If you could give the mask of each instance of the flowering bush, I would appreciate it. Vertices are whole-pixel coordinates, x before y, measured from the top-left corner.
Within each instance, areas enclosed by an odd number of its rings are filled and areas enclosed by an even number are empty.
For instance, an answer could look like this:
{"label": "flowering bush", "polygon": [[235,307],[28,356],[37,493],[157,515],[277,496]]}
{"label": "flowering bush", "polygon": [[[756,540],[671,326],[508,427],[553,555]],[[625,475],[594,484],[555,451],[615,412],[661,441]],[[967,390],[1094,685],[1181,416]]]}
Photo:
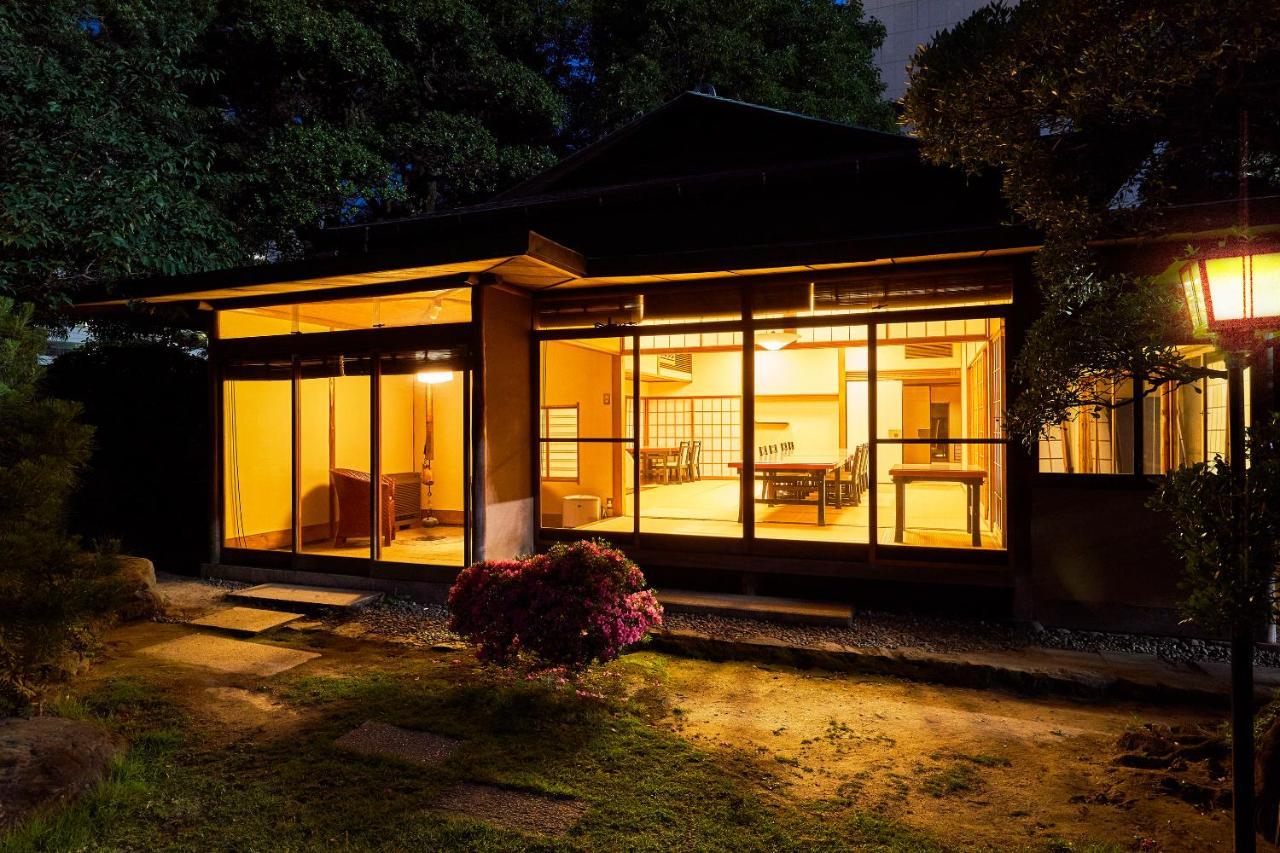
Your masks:
{"label": "flowering bush", "polygon": [[607,662],[661,624],[662,609],[639,568],[621,552],[597,541],[555,545],[548,553],[515,560],[481,562],[462,570],[449,594],[450,629],[477,645],[480,658],[506,665],[525,652],[545,662],[577,670],[595,661]]}

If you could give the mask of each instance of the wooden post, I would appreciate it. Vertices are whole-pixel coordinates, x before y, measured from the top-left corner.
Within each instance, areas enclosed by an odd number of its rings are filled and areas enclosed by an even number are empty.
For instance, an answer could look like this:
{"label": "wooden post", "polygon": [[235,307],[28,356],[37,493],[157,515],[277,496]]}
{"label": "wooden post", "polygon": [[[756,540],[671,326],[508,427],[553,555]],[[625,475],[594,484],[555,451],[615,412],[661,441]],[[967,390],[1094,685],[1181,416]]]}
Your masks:
{"label": "wooden post", "polygon": [[[1254,771],[1253,688],[1254,625],[1240,623],[1235,626],[1231,638],[1231,698],[1232,768],[1234,826],[1234,848],[1237,853],[1252,853],[1256,849]],[[1233,482],[1243,484],[1246,478],[1244,376],[1246,357],[1238,353],[1228,355],[1229,459]],[[1233,514],[1241,525],[1247,524],[1247,507],[1239,506]]]}

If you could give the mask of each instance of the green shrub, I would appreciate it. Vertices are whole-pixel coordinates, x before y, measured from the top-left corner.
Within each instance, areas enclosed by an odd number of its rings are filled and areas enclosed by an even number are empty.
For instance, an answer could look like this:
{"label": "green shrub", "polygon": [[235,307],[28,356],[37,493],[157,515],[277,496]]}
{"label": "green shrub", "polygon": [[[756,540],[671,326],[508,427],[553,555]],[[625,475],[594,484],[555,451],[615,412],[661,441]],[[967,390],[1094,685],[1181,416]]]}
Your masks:
{"label": "green shrub", "polygon": [[0,614],[0,715],[25,711],[38,702],[45,683],[75,665],[92,641],[93,618],[109,611],[117,599],[116,562],[109,552],[85,554],[65,530],[66,504],[90,449],[92,430],[77,421],[77,405],[43,396],[39,387],[41,369],[38,358],[46,336],[30,324],[33,309],[0,297]]}

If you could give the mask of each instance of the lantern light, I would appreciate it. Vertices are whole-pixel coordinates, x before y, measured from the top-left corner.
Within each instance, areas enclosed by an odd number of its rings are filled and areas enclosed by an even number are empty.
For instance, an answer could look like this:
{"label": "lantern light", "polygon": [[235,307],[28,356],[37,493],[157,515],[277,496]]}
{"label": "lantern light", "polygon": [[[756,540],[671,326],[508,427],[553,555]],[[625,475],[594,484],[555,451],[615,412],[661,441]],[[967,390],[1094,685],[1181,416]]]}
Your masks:
{"label": "lantern light", "polygon": [[1280,252],[1246,252],[1237,254],[1207,256],[1194,259],[1184,266],[1180,275],[1192,325],[1197,332],[1251,331],[1259,328],[1273,326],[1280,317]]}

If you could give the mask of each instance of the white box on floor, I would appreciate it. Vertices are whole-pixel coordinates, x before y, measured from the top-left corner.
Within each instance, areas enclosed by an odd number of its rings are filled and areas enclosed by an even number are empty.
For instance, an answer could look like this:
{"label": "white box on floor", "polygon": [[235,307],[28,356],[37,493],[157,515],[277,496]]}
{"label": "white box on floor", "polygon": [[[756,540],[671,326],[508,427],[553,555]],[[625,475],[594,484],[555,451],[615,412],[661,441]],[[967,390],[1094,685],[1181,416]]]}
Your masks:
{"label": "white box on floor", "polygon": [[563,498],[562,521],[563,526],[569,528],[576,528],[599,520],[601,513],[601,501],[598,496],[588,495],[570,495]]}

